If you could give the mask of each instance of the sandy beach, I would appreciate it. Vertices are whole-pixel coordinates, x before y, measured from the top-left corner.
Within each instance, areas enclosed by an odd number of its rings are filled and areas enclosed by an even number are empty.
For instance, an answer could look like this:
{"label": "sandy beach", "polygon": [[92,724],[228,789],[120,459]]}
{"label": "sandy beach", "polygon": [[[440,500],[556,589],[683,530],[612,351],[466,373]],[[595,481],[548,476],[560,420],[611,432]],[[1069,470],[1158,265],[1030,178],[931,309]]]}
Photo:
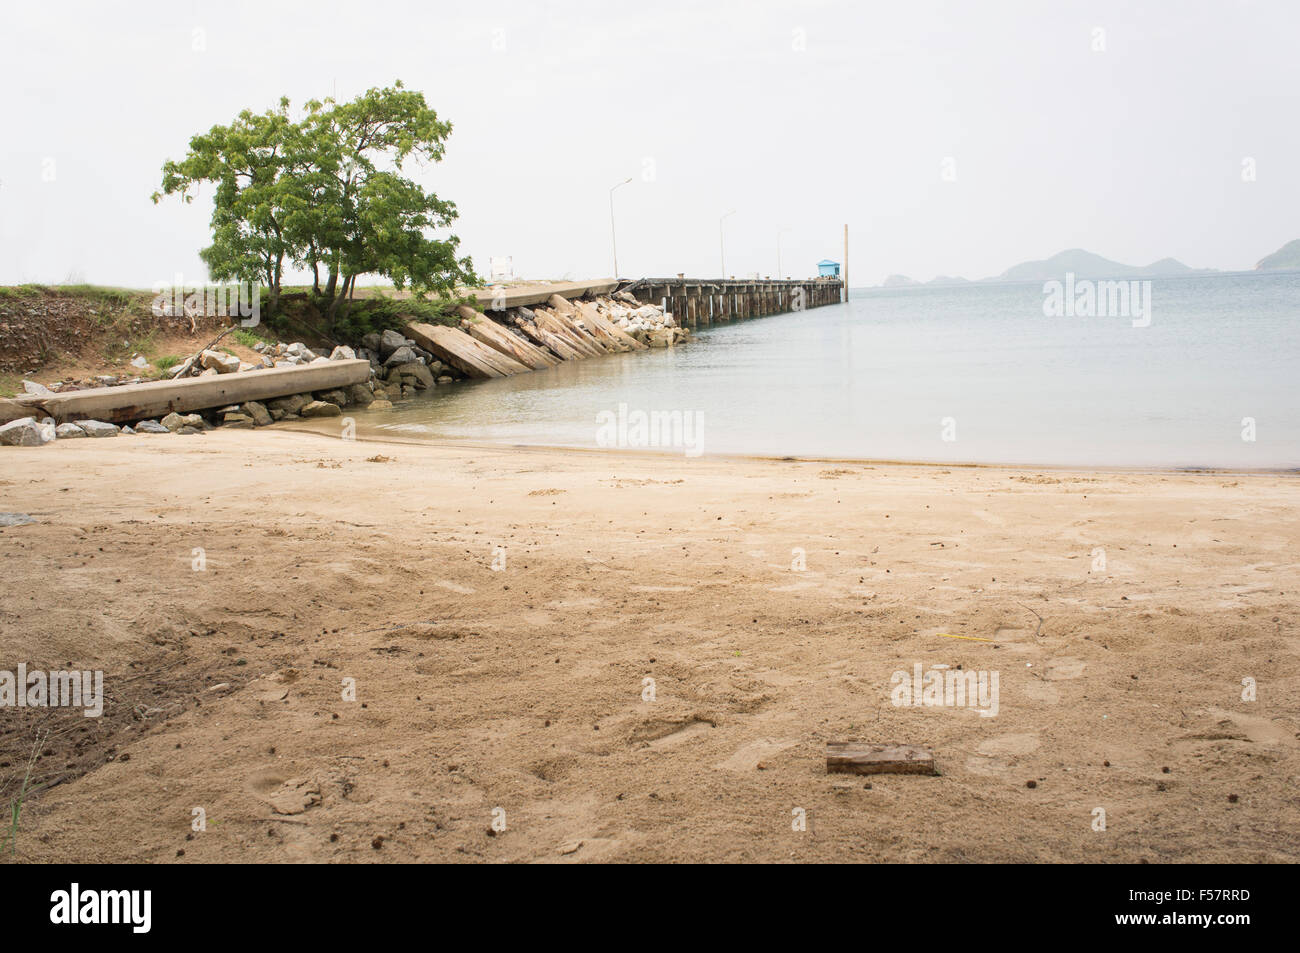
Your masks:
{"label": "sandy beach", "polygon": [[[882,861],[1293,862],[1300,858],[1300,639],[1295,632],[1300,540],[1297,481],[1281,475],[1144,473],[879,465],[349,441],[274,429],[74,441],[4,451],[0,510],[30,514],[35,523],[0,529],[2,667],[103,669],[107,703],[100,719],[71,710],[6,711],[0,738],[0,782],[21,774],[37,734],[48,729],[34,778],[49,786],[25,804],[15,858],[21,862],[539,861]],[[891,676],[920,664],[999,674],[999,710],[893,705]],[[929,746],[939,776],[827,775],[824,745],[839,739]],[[1243,679],[1254,679],[1258,700],[1243,701]]]}

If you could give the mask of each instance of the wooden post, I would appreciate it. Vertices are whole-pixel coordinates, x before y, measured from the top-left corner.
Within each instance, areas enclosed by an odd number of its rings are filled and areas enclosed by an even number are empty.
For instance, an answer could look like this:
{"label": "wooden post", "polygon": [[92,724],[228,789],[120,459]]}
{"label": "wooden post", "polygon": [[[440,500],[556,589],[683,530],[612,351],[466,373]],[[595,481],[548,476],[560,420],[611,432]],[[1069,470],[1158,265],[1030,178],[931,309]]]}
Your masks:
{"label": "wooden post", "polygon": [[848,226],[846,222],[844,226],[844,238],[843,265],[841,275],[843,294],[843,302],[848,303],[848,287]]}

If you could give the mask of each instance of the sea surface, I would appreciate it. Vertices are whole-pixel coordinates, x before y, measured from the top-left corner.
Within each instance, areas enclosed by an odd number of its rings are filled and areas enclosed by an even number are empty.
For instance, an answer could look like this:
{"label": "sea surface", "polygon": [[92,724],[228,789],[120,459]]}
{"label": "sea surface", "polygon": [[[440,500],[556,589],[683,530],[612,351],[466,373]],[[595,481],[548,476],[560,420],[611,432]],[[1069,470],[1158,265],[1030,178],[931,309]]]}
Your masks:
{"label": "sea surface", "polygon": [[612,446],[696,455],[735,454],[886,460],[1165,468],[1204,467],[1292,469],[1300,467],[1300,272],[1156,278],[1150,286],[1150,323],[1126,315],[1046,317],[1042,283],[988,284],[900,289],[855,289],[849,303],[700,328],[684,347],[594,358],[511,378],[451,385],[382,413],[365,413],[357,424],[379,434],[518,444],[585,447]]}

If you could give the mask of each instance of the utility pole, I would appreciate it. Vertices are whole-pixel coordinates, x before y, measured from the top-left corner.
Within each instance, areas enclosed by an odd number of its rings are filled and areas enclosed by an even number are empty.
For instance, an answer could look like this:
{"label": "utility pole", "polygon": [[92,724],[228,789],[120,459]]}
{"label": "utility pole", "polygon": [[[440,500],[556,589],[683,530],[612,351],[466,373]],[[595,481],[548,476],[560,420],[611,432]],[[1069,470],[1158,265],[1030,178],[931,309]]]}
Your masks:
{"label": "utility pole", "polygon": [[719,218],[720,253],[722,272],[722,278],[726,279],[727,275],[725,264],[725,244],[723,227],[723,223],[727,217],[735,213],[735,210],[730,210]]}
{"label": "utility pole", "polygon": [[612,277],[616,279],[619,277],[617,259],[616,234],[614,212],[614,204],[613,195],[615,190],[620,187],[631,182],[632,178],[630,177],[625,180],[612,186],[609,190],[610,217],[611,221],[611,234],[613,257],[613,264],[614,272]]}
{"label": "utility pole", "polygon": [[848,226],[846,222],[844,226],[844,244],[842,276],[843,290],[843,302],[847,304],[849,300],[848,271]]}

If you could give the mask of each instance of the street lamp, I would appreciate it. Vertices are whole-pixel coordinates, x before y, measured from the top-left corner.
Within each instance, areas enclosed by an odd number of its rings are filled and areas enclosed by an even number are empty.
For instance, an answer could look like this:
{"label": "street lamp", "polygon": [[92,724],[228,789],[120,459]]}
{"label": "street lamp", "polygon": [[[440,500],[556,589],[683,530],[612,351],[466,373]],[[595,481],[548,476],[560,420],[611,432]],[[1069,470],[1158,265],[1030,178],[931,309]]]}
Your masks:
{"label": "street lamp", "polygon": [[616,235],[614,213],[614,205],[613,196],[616,189],[631,182],[632,178],[630,177],[625,180],[616,184],[609,189],[609,196],[613,258],[614,273],[612,277],[616,279],[619,277],[618,272],[617,256]]}
{"label": "street lamp", "polygon": [[720,253],[722,269],[722,276],[725,280],[727,273],[725,263],[725,245],[723,225],[725,219],[735,213],[735,210],[731,210],[720,217],[719,221]]}
{"label": "street lamp", "polygon": [[777,279],[782,280],[783,276],[781,264],[781,236],[783,232],[791,230],[791,228],[782,226],[777,229]]}

